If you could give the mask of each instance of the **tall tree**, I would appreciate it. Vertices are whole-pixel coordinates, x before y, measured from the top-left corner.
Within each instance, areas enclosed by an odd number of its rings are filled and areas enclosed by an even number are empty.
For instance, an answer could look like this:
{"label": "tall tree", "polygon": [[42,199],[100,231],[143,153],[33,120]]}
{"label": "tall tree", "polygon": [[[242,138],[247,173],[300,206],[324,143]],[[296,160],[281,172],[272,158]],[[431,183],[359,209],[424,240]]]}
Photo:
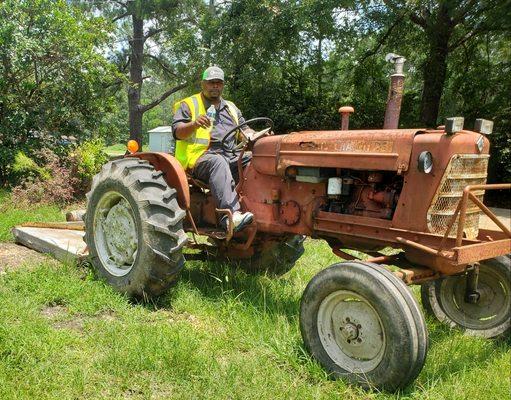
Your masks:
{"label": "tall tree", "polygon": [[[143,115],[158,105],[173,94],[186,87],[191,79],[193,68],[185,68],[177,66],[181,60],[176,61],[176,57],[172,57],[173,49],[168,48],[169,44],[187,30],[193,30],[198,18],[196,16],[202,5],[198,0],[120,0],[116,1],[92,3],[93,8],[100,9],[103,14],[110,17],[119,27],[117,34],[119,47],[116,51],[121,71],[127,73],[129,81],[128,94],[129,127],[130,139],[135,139],[141,146],[142,140]],[[150,71],[164,77],[168,88],[143,104],[143,80],[155,78],[147,73]],[[127,42],[129,47],[121,45]]]}
{"label": "tall tree", "polygon": [[411,2],[404,0],[382,0],[395,15],[396,20],[402,20],[403,16],[423,31],[428,43],[426,59],[422,67],[423,73],[423,89],[420,110],[420,119],[427,126],[436,126],[440,104],[447,77],[448,57],[455,51],[468,42],[486,33],[509,30],[510,26],[511,4],[510,0],[438,0],[434,1],[420,0],[416,2]]}

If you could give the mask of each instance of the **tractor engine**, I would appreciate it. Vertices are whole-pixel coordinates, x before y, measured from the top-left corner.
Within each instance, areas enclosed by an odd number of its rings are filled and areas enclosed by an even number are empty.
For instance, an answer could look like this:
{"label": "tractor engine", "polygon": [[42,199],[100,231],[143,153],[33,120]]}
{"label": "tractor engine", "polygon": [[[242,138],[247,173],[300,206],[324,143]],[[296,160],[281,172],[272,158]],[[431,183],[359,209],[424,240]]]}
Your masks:
{"label": "tractor engine", "polygon": [[[261,230],[312,234],[318,230],[334,235],[342,226],[349,227],[358,217],[365,226],[376,225],[443,235],[461,197],[464,185],[485,184],[489,145],[488,139],[478,132],[461,130],[453,135],[443,129],[427,130],[413,129],[389,130],[307,131],[260,139],[254,146],[252,162],[244,174],[244,180],[240,185],[241,198],[246,207],[254,211]],[[467,238],[477,238],[480,211],[477,207],[469,206],[464,232]],[[483,191],[475,193],[482,200]]]}
{"label": "tractor engine", "polygon": [[327,183],[327,203],[322,209],[328,212],[363,216],[376,218],[391,219],[395,210],[402,187],[403,183],[402,177],[390,172],[342,170],[339,176],[329,177]]}

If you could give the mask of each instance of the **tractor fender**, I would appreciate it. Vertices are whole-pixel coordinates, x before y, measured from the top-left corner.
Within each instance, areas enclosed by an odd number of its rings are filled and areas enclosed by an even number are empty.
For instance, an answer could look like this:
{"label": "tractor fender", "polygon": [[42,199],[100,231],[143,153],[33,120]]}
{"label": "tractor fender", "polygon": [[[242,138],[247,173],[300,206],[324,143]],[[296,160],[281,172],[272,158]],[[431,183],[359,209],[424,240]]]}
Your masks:
{"label": "tractor fender", "polygon": [[129,154],[124,157],[131,157],[146,160],[158,171],[163,171],[163,176],[168,185],[176,190],[178,203],[181,208],[187,210],[190,208],[190,195],[188,182],[186,174],[183,168],[177,159],[168,153],[156,152],[141,152],[137,153]]}

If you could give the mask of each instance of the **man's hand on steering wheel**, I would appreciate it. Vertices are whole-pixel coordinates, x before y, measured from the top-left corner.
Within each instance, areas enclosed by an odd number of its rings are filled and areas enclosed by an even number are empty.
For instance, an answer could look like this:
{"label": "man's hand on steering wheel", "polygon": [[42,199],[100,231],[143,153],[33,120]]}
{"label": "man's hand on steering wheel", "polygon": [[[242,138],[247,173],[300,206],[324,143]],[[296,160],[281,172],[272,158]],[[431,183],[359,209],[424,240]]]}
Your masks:
{"label": "man's hand on steering wheel", "polygon": [[[240,150],[250,143],[254,143],[261,138],[265,136],[273,134],[273,122],[270,118],[262,117],[257,117],[259,118],[254,118],[239,124],[228,132],[224,137],[221,144],[227,151],[231,151],[233,154]],[[227,140],[238,130],[240,130],[243,140],[232,148],[227,148],[226,145]],[[270,126],[264,129],[257,132],[250,128],[244,130],[240,127],[246,126],[250,123],[257,122],[262,121],[266,122]]]}

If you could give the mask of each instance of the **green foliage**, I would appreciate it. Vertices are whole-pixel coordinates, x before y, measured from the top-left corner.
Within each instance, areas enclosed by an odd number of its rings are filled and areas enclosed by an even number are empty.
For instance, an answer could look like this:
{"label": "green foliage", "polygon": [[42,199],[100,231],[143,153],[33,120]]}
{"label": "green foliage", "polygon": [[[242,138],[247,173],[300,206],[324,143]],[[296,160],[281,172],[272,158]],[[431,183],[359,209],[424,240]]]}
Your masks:
{"label": "green foliage", "polygon": [[[336,129],[339,123],[338,106],[349,104],[356,108],[350,122],[353,128],[376,128],[382,125],[391,66],[383,60],[386,53],[394,52],[407,57],[405,90],[399,127],[424,127],[422,115],[425,79],[440,30],[433,27],[446,27],[441,18],[449,18],[454,22],[450,33],[445,82],[436,92],[442,92],[438,124],[447,116],[463,115],[469,128],[477,117],[495,120],[495,132],[492,138],[490,181],[510,180],[511,93],[509,2],[487,0],[473,4],[458,0],[433,2],[326,0],[307,0],[296,2],[245,0],[206,3],[196,0],[89,2],[85,1],[43,0],[32,1],[6,0],[0,4],[0,183],[17,177],[11,168],[18,150],[32,158],[33,148],[57,147],[60,135],[75,135],[82,141],[91,137],[103,137],[106,145],[125,142],[129,138],[127,93],[140,88],[140,106],[154,103],[165,91],[183,82],[190,82],[189,86],[144,112],[142,128],[145,143],[147,129],[171,123],[173,101],[199,90],[199,73],[210,64],[220,65],[227,73],[225,96],[235,101],[246,117],[269,116],[274,120],[278,134],[308,129]],[[145,43],[141,84],[128,86],[131,46],[128,38],[133,34],[131,14],[144,19]],[[425,27],[414,21],[414,16],[429,19]]]}
{"label": "green foliage", "polygon": [[88,17],[62,0],[43,0],[29,1],[8,0],[0,2],[0,138],[2,144],[0,152],[0,183],[12,179],[11,172],[15,154],[20,150],[30,156],[32,148],[42,148],[41,144],[52,147],[58,142],[60,135],[91,136],[102,121],[102,114],[111,108],[111,99],[106,88],[116,77],[115,68],[103,57],[104,46],[108,40],[108,25],[102,17]]}
{"label": "green foliage", "polygon": [[477,117],[495,120],[495,133],[492,138],[490,181],[509,181],[510,154],[508,148],[511,116],[510,93],[510,25],[503,16],[511,12],[509,3],[489,0],[470,7],[465,2],[381,2],[332,2],[328,0],[309,0],[297,3],[275,1],[236,0],[227,6],[216,8],[216,18],[206,17],[202,28],[212,43],[206,57],[227,71],[226,93],[248,117],[266,115],[274,119],[278,133],[309,129],[336,129],[339,123],[338,106],[348,104],[354,106],[355,112],[351,119],[352,128],[378,128],[382,126],[392,66],[384,61],[385,54],[392,52],[406,56],[405,73],[406,77],[400,124],[402,128],[423,127],[421,108],[424,92],[425,73],[431,60],[430,50],[435,47],[435,29],[424,29],[409,18],[411,14],[429,16],[432,26],[442,26],[439,13],[446,6],[450,18],[457,18],[450,42],[446,80],[438,92],[443,94],[438,121],[452,115],[463,115],[470,129]]}
{"label": "green foliage", "polygon": [[38,165],[34,160],[23,153],[20,151],[16,154],[12,168],[13,173],[19,177],[28,178],[34,178],[38,177],[42,179],[42,180],[46,180],[50,178],[50,172],[46,169]]}
{"label": "green foliage", "polygon": [[101,168],[108,160],[108,156],[104,151],[105,145],[103,139],[92,139],[82,143],[74,150],[73,155],[76,166],[78,178],[84,180],[91,181],[93,176],[97,174],[101,169]]}
{"label": "green foliage", "polygon": [[43,171],[36,175],[24,174],[19,184],[13,188],[12,193],[13,201],[20,206],[28,208],[38,204],[56,204],[62,206],[70,203],[79,192],[76,189],[80,179],[76,178],[72,167],[72,163],[69,157],[60,157],[55,153],[48,149],[34,151],[34,157],[37,161],[28,162],[29,165],[34,165],[35,171]]}

